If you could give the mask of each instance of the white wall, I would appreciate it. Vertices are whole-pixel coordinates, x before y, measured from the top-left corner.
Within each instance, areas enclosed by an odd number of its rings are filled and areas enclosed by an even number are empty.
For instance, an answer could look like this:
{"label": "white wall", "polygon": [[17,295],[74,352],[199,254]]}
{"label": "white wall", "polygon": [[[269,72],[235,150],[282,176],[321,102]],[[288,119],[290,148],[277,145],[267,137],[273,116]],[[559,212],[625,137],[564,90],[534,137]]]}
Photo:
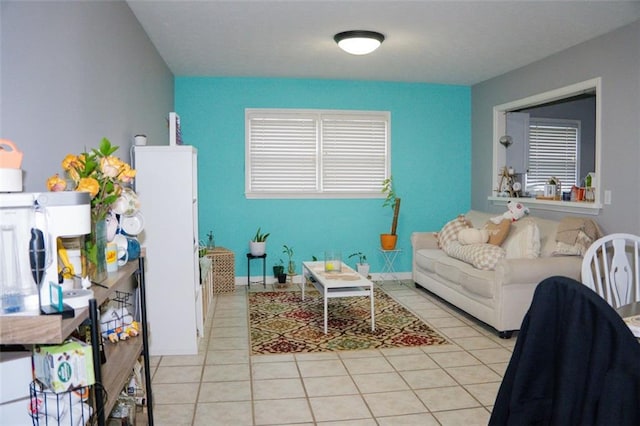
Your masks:
{"label": "white wall", "polygon": [[24,153],[23,168],[26,172],[24,180],[24,191],[44,191],[47,177],[62,170],[60,164],[66,153],[77,153],[97,147],[103,137],[109,138],[112,143],[121,147],[116,154],[124,160],[129,160],[129,150],[134,134],[146,133],[150,144],[167,144],[166,118],[174,103],[173,76],[133,14],[124,1],[38,2],[4,1],[0,3],[1,42],[0,71],[0,137],[13,140]]}
{"label": "white wall", "polygon": [[[602,188],[612,190],[612,204],[604,207],[596,219],[606,233],[625,232],[640,234],[640,20],[615,31],[571,48],[522,68],[472,86],[472,209],[501,212],[503,208],[491,206],[487,199],[492,190],[493,106],[498,105],[597,77],[602,77],[602,123],[601,127],[602,157],[600,181]],[[530,206],[534,214],[552,218],[561,218],[564,213],[537,211]]]}

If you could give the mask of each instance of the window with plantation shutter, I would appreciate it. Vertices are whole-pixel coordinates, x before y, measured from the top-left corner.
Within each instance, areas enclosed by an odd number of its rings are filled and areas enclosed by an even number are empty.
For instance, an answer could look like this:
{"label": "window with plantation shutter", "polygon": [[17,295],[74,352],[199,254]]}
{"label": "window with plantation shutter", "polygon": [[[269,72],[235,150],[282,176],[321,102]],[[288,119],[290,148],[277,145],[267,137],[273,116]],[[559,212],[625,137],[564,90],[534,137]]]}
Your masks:
{"label": "window with plantation shutter", "polygon": [[564,120],[531,118],[529,125],[529,146],[527,180],[527,192],[543,191],[545,185],[552,176],[559,179],[564,188],[575,183],[577,179],[577,168],[579,161],[579,154],[578,149],[580,137],[580,122],[573,120]]}
{"label": "window with plantation shutter", "polygon": [[389,112],[365,111],[295,110],[268,110],[246,109],[246,125],[245,190],[247,198],[382,198],[381,189],[382,181],[390,174],[389,167],[390,140],[389,136],[390,116]]}

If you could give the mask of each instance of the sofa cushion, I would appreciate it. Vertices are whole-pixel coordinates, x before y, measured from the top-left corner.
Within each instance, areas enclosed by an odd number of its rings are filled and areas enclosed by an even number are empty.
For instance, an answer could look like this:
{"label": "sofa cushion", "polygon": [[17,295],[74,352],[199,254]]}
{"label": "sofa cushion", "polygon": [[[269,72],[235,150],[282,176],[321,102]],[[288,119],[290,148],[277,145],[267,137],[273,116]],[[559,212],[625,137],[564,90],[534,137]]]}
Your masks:
{"label": "sofa cushion", "polygon": [[493,270],[499,260],[505,257],[505,250],[498,246],[486,243],[467,245],[462,245],[457,241],[451,241],[442,249],[450,256],[472,265],[477,269],[486,270]]}
{"label": "sofa cushion", "polygon": [[508,236],[511,224],[511,220],[505,219],[498,224],[489,221],[484,225],[483,229],[487,230],[489,234],[489,238],[488,243],[495,245],[500,246]]}
{"label": "sofa cushion", "polygon": [[471,265],[448,256],[440,259],[435,262],[435,271],[438,276],[452,283],[456,286],[460,286],[470,293],[479,295],[485,298],[493,298],[495,291],[495,272],[482,270],[475,268]]}
{"label": "sofa cushion", "polygon": [[439,259],[444,258],[448,258],[448,255],[443,251],[439,249],[420,249],[415,252],[415,258],[414,258],[417,268],[431,272],[435,272],[435,264]]}
{"label": "sofa cushion", "polygon": [[448,244],[453,241],[457,241],[457,235],[460,230],[471,227],[471,223],[465,219],[465,215],[459,215],[459,216],[445,224],[441,230],[437,233],[438,245],[440,248],[444,248]]}
{"label": "sofa cushion", "polygon": [[521,219],[520,226],[514,228],[502,246],[506,252],[506,258],[510,259],[521,258],[536,258],[540,256],[540,231],[535,221],[531,218]]}

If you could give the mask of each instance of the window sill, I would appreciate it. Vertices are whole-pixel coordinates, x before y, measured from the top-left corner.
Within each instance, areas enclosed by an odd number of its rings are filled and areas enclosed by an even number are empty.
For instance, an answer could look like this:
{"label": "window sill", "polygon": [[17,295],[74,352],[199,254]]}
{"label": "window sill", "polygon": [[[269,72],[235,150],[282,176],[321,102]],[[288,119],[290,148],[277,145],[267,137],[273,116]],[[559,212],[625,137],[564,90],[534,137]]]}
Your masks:
{"label": "window sill", "polygon": [[534,198],[522,198],[500,197],[491,196],[487,199],[494,205],[505,206],[508,200],[520,201],[528,207],[541,210],[557,211],[569,213],[573,213],[589,215],[599,215],[602,205],[598,203],[590,202],[553,201],[551,200],[542,200]]}

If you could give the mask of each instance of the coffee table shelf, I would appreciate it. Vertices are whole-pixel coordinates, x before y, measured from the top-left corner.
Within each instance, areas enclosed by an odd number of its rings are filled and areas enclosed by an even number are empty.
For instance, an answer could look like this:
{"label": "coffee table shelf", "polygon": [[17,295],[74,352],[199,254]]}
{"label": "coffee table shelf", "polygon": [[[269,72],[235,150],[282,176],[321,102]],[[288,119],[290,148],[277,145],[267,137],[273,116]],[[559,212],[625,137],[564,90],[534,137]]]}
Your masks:
{"label": "coffee table shelf", "polygon": [[304,301],[305,295],[305,287],[308,280],[323,296],[324,308],[324,332],[326,335],[328,328],[328,299],[332,298],[349,297],[369,297],[371,306],[371,330],[375,331],[375,317],[374,286],[373,282],[363,277],[347,265],[342,262],[342,269],[340,273],[330,272],[325,272],[324,267],[324,262],[302,262],[302,298]]}

